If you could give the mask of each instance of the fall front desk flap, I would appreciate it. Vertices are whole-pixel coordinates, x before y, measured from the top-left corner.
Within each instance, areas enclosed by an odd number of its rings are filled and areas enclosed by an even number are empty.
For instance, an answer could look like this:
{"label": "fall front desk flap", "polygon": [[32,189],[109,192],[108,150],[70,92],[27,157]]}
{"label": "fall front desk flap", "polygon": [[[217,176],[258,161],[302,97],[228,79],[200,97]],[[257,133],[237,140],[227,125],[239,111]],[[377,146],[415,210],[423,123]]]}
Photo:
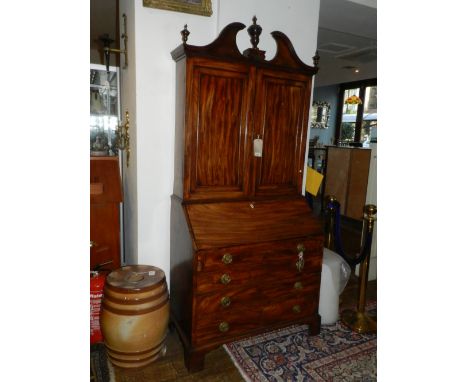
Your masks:
{"label": "fall front desk flap", "polygon": [[320,220],[314,217],[304,198],[300,197],[295,199],[262,201],[241,201],[231,202],[186,204],[185,206],[194,241],[198,249],[203,249],[287,239],[298,237],[323,235],[323,228]]}

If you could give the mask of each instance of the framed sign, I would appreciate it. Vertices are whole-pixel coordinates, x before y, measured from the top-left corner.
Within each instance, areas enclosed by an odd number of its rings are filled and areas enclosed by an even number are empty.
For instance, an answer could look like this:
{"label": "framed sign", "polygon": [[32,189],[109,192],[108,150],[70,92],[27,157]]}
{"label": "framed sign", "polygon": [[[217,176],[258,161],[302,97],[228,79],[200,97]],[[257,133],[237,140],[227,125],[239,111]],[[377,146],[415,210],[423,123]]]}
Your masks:
{"label": "framed sign", "polygon": [[314,101],[312,106],[311,123],[311,128],[325,129],[328,128],[328,122],[330,111],[330,104],[326,102]]}
{"label": "framed sign", "polygon": [[212,14],[211,0],[143,0],[143,6],[147,7],[186,13],[195,14],[205,16],[211,16]]}

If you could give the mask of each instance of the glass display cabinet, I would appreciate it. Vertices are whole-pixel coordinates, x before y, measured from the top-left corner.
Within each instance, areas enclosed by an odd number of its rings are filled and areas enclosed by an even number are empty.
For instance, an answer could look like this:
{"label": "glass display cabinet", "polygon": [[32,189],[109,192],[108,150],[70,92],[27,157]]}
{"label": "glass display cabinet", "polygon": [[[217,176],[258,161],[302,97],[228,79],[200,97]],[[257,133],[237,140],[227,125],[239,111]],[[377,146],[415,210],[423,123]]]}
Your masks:
{"label": "glass display cabinet", "polygon": [[110,66],[107,73],[105,65],[91,64],[90,67],[90,156],[118,156],[117,137],[117,131],[119,122],[120,110],[120,105],[119,68]]}

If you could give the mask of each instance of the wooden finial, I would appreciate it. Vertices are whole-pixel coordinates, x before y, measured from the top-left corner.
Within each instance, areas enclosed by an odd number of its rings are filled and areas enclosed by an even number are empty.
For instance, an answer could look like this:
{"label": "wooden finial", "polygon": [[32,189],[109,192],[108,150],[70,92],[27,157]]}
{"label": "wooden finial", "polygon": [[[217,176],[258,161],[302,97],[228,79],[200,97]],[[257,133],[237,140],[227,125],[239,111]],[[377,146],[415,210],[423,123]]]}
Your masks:
{"label": "wooden finial", "polygon": [[262,27],[256,23],[257,19],[255,15],[254,14],[253,20],[252,18],[253,23],[247,30],[251,38],[250,40],[254,50],[258,50],[258,46],[260,34],[262,33]]}
{"label": "wooden finial", "polygon": [[250,40],[253,48],[246,49],[243,53],[244,56],[258,60],[258,59],[263,60],[265,59],[265,51],[263,51],[258,48],[259,38],[262,31],[262,27],[256,23],[257,19],[255,15],[252,19],[253,23],[247,30],[250,36]]}
{"label": "wooden finial", "polygon": [[184,27],[184,29],[180,32],[182,36],[182,40],[184,45],[185,45],[188,39],[188,37],[190,33],[187,28],[187,24],[185,24]]}
{"label": "wooden finial", "polygon": [[319,64],[320,57],[318,53],[318,50],[316,50],[315,56],[313,58],[313,62],[315,67],[318,67],[318,62]]}

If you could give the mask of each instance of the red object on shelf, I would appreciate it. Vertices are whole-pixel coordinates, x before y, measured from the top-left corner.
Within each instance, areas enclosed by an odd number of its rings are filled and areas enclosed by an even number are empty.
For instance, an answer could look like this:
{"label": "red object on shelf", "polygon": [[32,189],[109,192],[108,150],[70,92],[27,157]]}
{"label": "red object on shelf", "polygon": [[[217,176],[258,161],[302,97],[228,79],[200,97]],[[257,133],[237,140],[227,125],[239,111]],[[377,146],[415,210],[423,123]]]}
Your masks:
{"label": "red object on shelf", "polygon": [[103,341],[102,335],[100,327],[100,315],[103,292],[104,287],[106,278],[105,274],[97,272],[91,272],[90,285],[90,340],[91,344]]}

